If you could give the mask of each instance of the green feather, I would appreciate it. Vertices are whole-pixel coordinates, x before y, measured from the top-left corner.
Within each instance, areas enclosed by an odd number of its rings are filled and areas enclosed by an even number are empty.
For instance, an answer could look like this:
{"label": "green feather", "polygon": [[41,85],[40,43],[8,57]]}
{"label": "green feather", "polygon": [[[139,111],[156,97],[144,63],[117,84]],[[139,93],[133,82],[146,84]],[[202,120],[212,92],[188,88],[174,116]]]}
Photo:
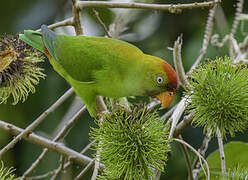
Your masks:
{"label": "green feather", "polygon": [[41,33],[40,33],[36,31],[30,30],[26,30],[25,29],[24,34],[19,34],[19,38],[26,43],[38,50],[44,53],[44,45],[42,41]]}

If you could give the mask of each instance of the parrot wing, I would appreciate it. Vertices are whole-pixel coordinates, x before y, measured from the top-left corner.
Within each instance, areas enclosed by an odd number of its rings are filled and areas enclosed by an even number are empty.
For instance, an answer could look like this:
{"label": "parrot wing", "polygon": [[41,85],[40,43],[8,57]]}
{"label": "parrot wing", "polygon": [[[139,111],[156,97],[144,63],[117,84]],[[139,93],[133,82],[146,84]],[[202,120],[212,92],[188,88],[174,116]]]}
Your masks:
{"label": "parrot wing", "polygon": [[45,46],[51,55],[64,69],[73,79],[83,82],[94,82],[96,74],[100,71],[109,70],[117,71],[121,71],[122,66],[123,62],[127,64],[127,56],[132,56],[132,54],[143,54],[141,50],[134,46],[130,44],[123,41],[118,40],[109,38],[97,37],[73,36],[57,35],[46,26],[42,24],[42,35]]}

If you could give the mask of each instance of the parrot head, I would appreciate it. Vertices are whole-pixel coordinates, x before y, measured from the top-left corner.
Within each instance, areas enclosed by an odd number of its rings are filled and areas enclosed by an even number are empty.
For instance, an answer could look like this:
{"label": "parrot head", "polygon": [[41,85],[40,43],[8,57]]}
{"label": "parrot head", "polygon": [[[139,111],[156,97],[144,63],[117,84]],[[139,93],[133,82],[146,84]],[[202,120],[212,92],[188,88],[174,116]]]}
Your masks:
{"label": "parrot head", "polygon": [[165,61],[159,58],[154,56],[147,55],[150,63],[149,64],[146,76],[146,80],[150,85],[148,89],[147,90],[147,94],[150,95],[154,96],[154,95],[161,101],[162,105],[162,109],[164,109],[172,102],[174,95],[175,97],[176,92],[179,87],[179,80],[177,74],[173,68]]}

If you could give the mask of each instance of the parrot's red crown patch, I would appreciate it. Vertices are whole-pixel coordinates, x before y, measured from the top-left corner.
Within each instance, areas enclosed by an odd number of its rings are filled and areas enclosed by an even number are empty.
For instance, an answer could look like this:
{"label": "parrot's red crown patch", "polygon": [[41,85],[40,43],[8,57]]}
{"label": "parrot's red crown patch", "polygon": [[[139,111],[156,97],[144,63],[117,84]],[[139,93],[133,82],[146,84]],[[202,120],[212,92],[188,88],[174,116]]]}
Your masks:
{"label": "parrot's red crown patch", "polygon": [[170,87],[167,87],[174,90],[172,91],[176,91],[179,87],[179,81],[178,76],[174,69],[171,66],[171,65],[164,61],[163,62],[163,68],[168,78],[168,86]]}

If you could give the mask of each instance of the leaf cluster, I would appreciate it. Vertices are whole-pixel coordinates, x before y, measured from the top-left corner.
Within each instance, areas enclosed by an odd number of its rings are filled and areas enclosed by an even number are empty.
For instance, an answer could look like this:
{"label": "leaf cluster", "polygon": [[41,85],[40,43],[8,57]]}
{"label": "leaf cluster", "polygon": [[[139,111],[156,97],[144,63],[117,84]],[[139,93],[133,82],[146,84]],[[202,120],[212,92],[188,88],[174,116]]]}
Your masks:
{"label": "leaf cluster", "polygon": [[214,135],[218,127],[222,135],[224,136],[228,133],[232,136],[234,136],[235,132],[246,130],[248,123],[248,70],[246,66],[241,64],[233,65],[231,60],[227,57],[223,58],[218,58],[214,61],[210,61],[206,64],[198,67],[192,74],[190,74],[188,79],[190,84],[187,89],[187,93],[190,97],[190,99],[188,107],[188,111],[195,114],[193,121],[197,126],[203,126],[205,131],[210,128],[212,131]]}
{"label": "leaf cluster", "polygon": [[167,154],[170,150],[168,136],[168,128],[164,125],[163,121],[159,121],[159,117],[156,112],[150,112],[145,110],[145,108],[141,109],[136,108],[131,112],[120,109],[112,114],[108,114],[105,116],[103,121],[97,121],[99,128],[93,128],[91,136],[99,142],[94,145],[100,157],[100,162],[104,164],[106,167],[102,176],[98,178],[102,179],[109,179],[140,180],[149,179],[154,176],[153,170],[155,169],[163,171],[167,158]]}

